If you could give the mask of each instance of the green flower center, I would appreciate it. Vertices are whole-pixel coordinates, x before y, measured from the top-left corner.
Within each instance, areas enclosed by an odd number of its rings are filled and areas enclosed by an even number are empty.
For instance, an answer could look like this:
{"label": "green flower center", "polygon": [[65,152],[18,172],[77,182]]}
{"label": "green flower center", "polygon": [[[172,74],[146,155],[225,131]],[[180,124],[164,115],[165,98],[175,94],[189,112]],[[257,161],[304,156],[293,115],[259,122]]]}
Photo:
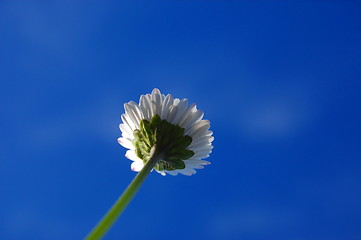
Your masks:
{"label": "green flower center", "polygon": [[150,121],[145,120],[141,120],[140,129],[133,130],[134,138],[132,142],[135,147],[137,156],[145,163],[150,159],[151,151],[156,151],[160,154],[161,160],[155,165],[154,169],[161,171],[166,170],[170,171],[178,169],[184,169],[186,164],[182,161],[188,159],[194,155],[193,151],[186,149],[191,143],[193,139],[189,136],[183,134],[185,129],[161,119],[158,115],[154,115]]}

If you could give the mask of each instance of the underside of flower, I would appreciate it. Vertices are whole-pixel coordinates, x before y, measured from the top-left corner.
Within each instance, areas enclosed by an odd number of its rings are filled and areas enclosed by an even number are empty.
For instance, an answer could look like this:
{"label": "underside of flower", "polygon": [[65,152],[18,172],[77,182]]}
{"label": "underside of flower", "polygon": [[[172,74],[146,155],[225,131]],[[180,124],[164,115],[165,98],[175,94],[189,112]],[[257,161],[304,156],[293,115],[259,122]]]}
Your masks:
{"label": "underside of flower", "polygon": [[160,160],[153,169],[160,171],[166,170],[171,171],[178,169],[184,169],[186,164],[182,161],[188,159],[194,155],[193,151],[186,149],[192,143],[192,137],[184,135],[184,129],[176,125],[170,123],[165,120],[162,120],[157,114],[152,117],[150,121],[145,120],[141,120],[139,129],[134,130],[134,138],[132,142],[135,147],[136,155],[143,160],[144,164],[149,160],[152,149],[160,154]]}
{"label": "underside of flower", "polygon": [[175,98],[170,93],[166,96],[160,93],[159,89],[154,89],[151,94],[142,95],[138,104],[132,101],[124,104],[125,112],[122,116],[123,123],[119,125],[123,135],[117,140],[121,145],[129,149],[126,154],[126,157],[133,161],[130,168],[134,171],[140,171],[148,161],[151,155],[156,151],[160,159],[157,163],[154,168],[157,172],[163,175],[169,174],[176,175],[179,173],[186,175],[191,175],[196,173],[196,169],[201,169],[210,163],[201,159],[207,158],[212,151],[213,132],[209,130],[210,124],[208,120],[203,120],[203,112],[197,109],[195,104],[188,105],[188,100]]}

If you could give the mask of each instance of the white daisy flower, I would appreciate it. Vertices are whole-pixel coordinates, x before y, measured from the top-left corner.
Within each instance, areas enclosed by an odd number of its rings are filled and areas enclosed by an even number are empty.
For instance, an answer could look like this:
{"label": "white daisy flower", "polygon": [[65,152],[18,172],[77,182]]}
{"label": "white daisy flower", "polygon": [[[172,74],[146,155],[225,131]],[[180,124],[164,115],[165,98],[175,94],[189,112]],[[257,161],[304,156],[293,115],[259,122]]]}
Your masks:
{"label": "white daisy flower", "polygon": [[125,155],[128,159],[132,160],[131,169],[137,172],[141,170],[155,149],[161,152],[160,159],[157,163],[154,168],[157,172],[163,175],[169,174],[174,176],[180,173],[189,176],[196,173],[196,169],[202,169],[210,163],[202,159],[207,158],[212,151],[213,132],[209,130],[210,124],[208,120],[202,120],[204,113],[196,108],[195,104],[188,105],[188,100],[175,98],[170,93],[166,96],[160,93],[159,89],[154,89],[151,94],[142,95],[138,104],[132,101],[124,104],[125,112],[121,117],[123,122],[119,127],[123,135],[117,141],[124,147],[129,149]]}

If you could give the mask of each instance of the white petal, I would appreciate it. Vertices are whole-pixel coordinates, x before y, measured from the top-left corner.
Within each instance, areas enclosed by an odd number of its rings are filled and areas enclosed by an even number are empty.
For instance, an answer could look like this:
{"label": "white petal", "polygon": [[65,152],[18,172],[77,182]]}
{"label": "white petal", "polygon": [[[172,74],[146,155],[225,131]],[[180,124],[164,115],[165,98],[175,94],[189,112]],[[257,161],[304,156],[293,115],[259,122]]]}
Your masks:
{"label": "white petal", "polygon": [[179,172],[176,170],[172,171],[165,171],[166,173],[172,175],[173,176],[177,176]]}
{"label": "white petal", "polygon": [[205,135],[206,135],[207,132],[210,126],[210,124],[208,120],[202,120],[193,125],[193,127],[185,134],[192,137],[192,139],[196,139]]}
{"label": "white petal", "polygon": [[199,137],[196,139],[192,139],[192,143],[195,144],[202,141],[208,141],[209,143],[213,142],[214,138],[215,137],[211,136],[213,133],[212,131],[208,131],[204,136]]}
{"label": "white petal", "polygon": [[173,98],[171,94],[168,94],[165,98],[162,105],[162,110],[161,119],[167,119],[167,118],[169,111],[170,106],[173,104]]}
{"label": "white petal", "polygon": [[138,104],[136,104],[136,103],[132,101],[128,103],[128,107],[132,112],[132,113],[138,124],[138,126],[140,122],[143,118],[143,116]]}
{"label": "white petal", "polygon": [[124,115],[123,113],[121,117],[122,119],[124,124],[128,125],[132,132],[136,129],[137,129],[136,123],[133,122],[126,113]]}
{"label": "white petal", "polygon": [[180,100],[181,99],[175,98],[173,101],[173,105],[175,105],[175,106],[179,104]]}
{"label": "white petal", "polygon": [[166,119],[167,121],[173,124],[175,124],[175,119],[177,115],[178,111],[178,107],[174,105],[172,105],[169,110],[169,112]]}
{"label": "white petal", "polygon": [[142,111],[144,118],[145,119],[149,121],[151,119],[152,115],[152,107],[149,98],[150,97],[146,95],[142,95],[140,99],[140,110]]}
{"label": "white petal", "polygon": [[162,102],[162,104],[165,98],[165,95],[163,94],[161,94]]}
{"label": "white petal", "polygon": [[133,106],[133,107],[136,111],[137,115],[141,121],[143,118],[142,113],[140,109],[140,106],[136,103],[132,101],[128,103],[132,106]]}
{"label": "white petal", "polygon": [[209,154],[213,151],[209,150],[211,151],[200,152],[196,152],[194,156],[190,157],[192,158],[197,159],[204,159],[209,157]]}
{"label": "white petal", "polygon": [[187,168],[187,167],[183,169],[180,169],[178,170],[179,172],[180,173],[187,176],[190,176],[196,173],[197,172],[193,169],[191,168]]}
{"label": "white petal", "polygon": [[198,148],[190,149],[191,150],[195,153],[194,156],[207,155],[210,153],[211,153],[213,146],[211,145],[209,146],[207,146]]}
{"label": "white petal", "polygon": [[129,127],[129,126],[123,123],[124,124],[120,124],[119,127],[122,132],[122,135],[123,137],[133,139],[133,133]]}
{"label": "white petal", "polygon": [[195,124],[200,121],[203,117],[204,115],[203,111],[199,110],[197,110],[197,111],[193,113],[191,118],[190,118],[186,124],[184,124],[183,128],[185,128],[185,132],[187,135],[187,133],[193,126]]}
{"label": "white petal", "polygon": [[126,113],[129,118],[134,124],[135,126],[139,126],[141,118],[140,120],[139,117],[137,115],[136,111],[131,104],[127,103],[125,104],[124,105],[124,110],[125,108]]}
{"label": "white petal", "polygon": [[160,91],[156,88],[154,90],[153,88],[152,95],[151,93],[152,97],[153,112],[154,116],[156,114],[159,116],[161,116],[162,108],[162,99]]}
{"label": "white petal", "polygon": [[197,160],[190,160],[188,159],[183,161],[187,164],[189,164],[187,163],[194,164],[205,165],[209,165],[210,163],[210,162],[203,160],[195,159]]}
{"label": "white petal", "polygon": [[134,161],[131,165],[131,170],[134,171],[138,172],[142,170],[141,169],[145,166],[144,165],[142,161]]}
{"label": "white petal", "polygon": [[135,149],[133,145],[129,139],[125,138],[121,137],[123,138],[118,138],[118,143],[124,147],[128,149],[134,150]]}
{"label": "white petal", "polygon": [[178,108],[177,116],[176,116],[174,120],[174,124],[180,125],[178,123],[178,121],[183,115],[187,107],[188,103],[188,99],[182,99],[177,106]]}
{"label": "white petal", "polygon": [[166,175],[165,171],[161,171],[155,170],[163,176],[167,176]]}
{"label": "white petal", "polygon": [[134,150],[128,150],[125,155],[125,157],[126,157],[131,160],[134,161],[142,161],[136,154]]}
{"label": "white petal", "polygon": [[146,94],[145,97],[147,100],[148,107],[150,119],[153,115],[154,116],[153,106],[151,96],[150,94]]}
{"label": "white petal", "polygon": [[196,106],[195,104],[191,104],[184,112],[182,116],[178,121],[178,125],[183,128],[184,128],[184,125],[187,125],[188,121],[192,118],[193,112],[197,111],[196,110]]}
{"label": "white petal", "polygon": [[195,141],[194,142],[192,138],[192,143],[190,144],[188,148],[191,149],[197,148],[211,144],[211,138],[208,136],[204,136],[206,137],[199,138]]}
{"label": "white petal", "polygon": [[204,169],[204,166],[200,165],[192,164],[187,164],[187,167],[195,169]]}

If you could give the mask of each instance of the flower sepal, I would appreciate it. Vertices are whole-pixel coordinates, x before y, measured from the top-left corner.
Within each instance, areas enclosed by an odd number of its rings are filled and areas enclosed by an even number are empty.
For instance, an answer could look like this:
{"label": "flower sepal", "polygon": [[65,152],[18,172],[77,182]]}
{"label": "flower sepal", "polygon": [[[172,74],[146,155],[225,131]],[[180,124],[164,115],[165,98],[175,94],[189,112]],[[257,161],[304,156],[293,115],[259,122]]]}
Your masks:
{"label": "flower sepal", "polygon": [[148,121],[144,119],[140,121],[140,129],[133,130],[134,138],[132,142],[135,148],[136,155],[143,160],[144,164],[148,161],[151,155],[151,151],[152,149],[160,155],[160,159],[154,168],[159,171],[169,170],[170,171],[178,169],[184,169],[186,164],[182,161],[191,158],[194,154],[194,152],[186,148],[191,144],[192,140],[191,136],[184,135],[184,129],[179,126],[172,124],[165,120],[163,120],[156,114]]}

